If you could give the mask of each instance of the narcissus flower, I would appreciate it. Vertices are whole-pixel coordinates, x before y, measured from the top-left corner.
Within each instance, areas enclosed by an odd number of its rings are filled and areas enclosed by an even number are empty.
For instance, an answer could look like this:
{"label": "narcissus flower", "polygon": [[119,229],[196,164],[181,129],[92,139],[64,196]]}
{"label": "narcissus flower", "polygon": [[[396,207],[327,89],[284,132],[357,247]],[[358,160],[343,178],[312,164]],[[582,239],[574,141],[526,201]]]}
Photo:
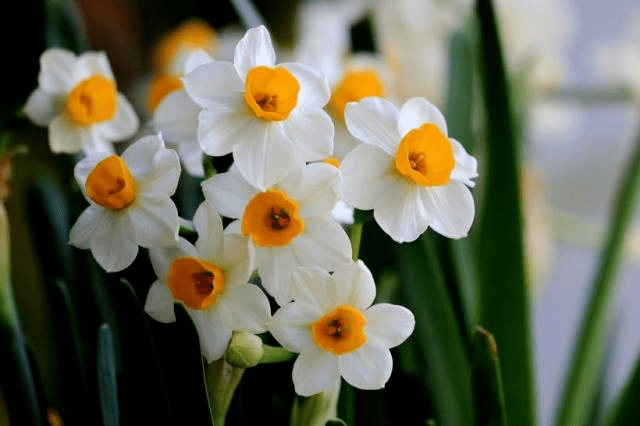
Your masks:
{"label": "narcissus flower", "polygon": [[144,137],[127,148],[121,156],[99,153],[87,156],[76,165],[74,172],[77,181],[90,205],[79,217],[70,232],[70,243],[81,249],[90,249],[97,262],[108,272],[115,272],[125,269],[135,260],[139,246],[150,248],[168,246],[177,242],[179,226],[178,212],[170,196],[175,192],[180,174],[180,166],[177,152],[166,149],[160,136],[153,135]]}
{"label": "narcissus flower", "polygon": [[205,198],[212,199],[220,215],[237,220],[228,225],[227,231],[240,234],[248,238],[250,247],[255,251],[256,266],[264,287],[281,305],[291,300],[290,280],[292,271],[299,265],[317,265],[329,271],[351,261],[351,247],[346,232],[329,216],[337,200],[340,182],[339,171],[326,163],[313,163],[291,174],[275,185],[263,191],[257,189],[244,180],[234,164],[228,172],[213,176],[203,183]]}
{"label": "narcissus flower", "polygon": [[227,349],[233,331],[244,331],[252,333],[260,333],[266,330],[265,324],[271,317],[270,305],[266,296],[257,286],[248,283],[252,268],[252,259],[244,237],[223,232],[221,219],[208,202],[203,202],[192,219],[199,237],[194,246],[181,237],[174,246],[149,250],[151,262],[158,278],[150,288],[144,310],[158,322],[168,323],[176,321],[174,303],[183,304],[192,319],[198,332],[203,354],[209,363],[222,357]]}
{"label": "narcissus flower", "polygon": [[361,260],[338,268],[332,275],[318,267],[298,268],[293,275],[293,301],[279,309],[268,324],[269,331],[288,350],[300,353],[293,366],[293,379],[295,390],[299,395],[308,396],[321,392],[329,388],[341,377],[355,387],[366,390],[383,388],[390,376],[392,369],[392,359],[389,348],[399,345],[412,333],[415,323],[413,314],[404,307],[383,303],[371,306],[375,296],[375,285],[372,275]]}
{"label": "narcissus flower", "polygon": [[455,139],[448,138],[447,127],[444,117],[436,107],[423,98],[415,97],[406,102],[399,111],[391,102],[373,97],[347,105],[345,114],[347,127],[350,133],[363,142],[351,151],[340,164],[343,176],[342,199],[360,210],[373,210],[374,217],[381,228],[397,242],[414,241],[430,226],[437,232],[449,238],[461,238],[467,236],[476,211],[469,187],[474,186],[473,178],[477,177],[477,163]]}
{"label": "narcissus flower", "polygon": [[45,51],[40,58],[39,87],[30,95],[25,106],[26,115],[36,124],[49,127],[49,141],[52,152],[74,153],[83,150],[87,153],[98,152],[113,152],[112,142],[129,138],[137,131],[139,123],[138,118],[133,108],[123,95],[117,91],[115,79],[106,56],[105,52],[87,52],[79,56],[71,52],[56,47]]}
{"label": "narcissus flower", "polygon": [[202,50],[211,55],[215,54],[217,38],[214,29],[205,21],[198,19],[190,19],[185,21],[158,40],[154,47],[153,57],[155,70],[162,74],[175,75],[179,75],[183,72],[185,63],[189,55],[198,50]]}
{"label": "narcissus flower", "polygon": [[334,129],[331,119],[323,109],[330,96],[328,84],[322,76],[305,65],[294,63],[275,65],[275,54],[269,34],[264,27],[260,26],[249,30],[236,46],[234,63],[216,61],[198,67],[183,78],[186,91],[196,103],[203,108],[199,116],[198,139],[205,153],[214,156],[221,156],[232,152],[237,168],[245,179],[258,188],[265,189],[286,176],[292,170],[301,169],[306,162],[321,160],[332,154]]}

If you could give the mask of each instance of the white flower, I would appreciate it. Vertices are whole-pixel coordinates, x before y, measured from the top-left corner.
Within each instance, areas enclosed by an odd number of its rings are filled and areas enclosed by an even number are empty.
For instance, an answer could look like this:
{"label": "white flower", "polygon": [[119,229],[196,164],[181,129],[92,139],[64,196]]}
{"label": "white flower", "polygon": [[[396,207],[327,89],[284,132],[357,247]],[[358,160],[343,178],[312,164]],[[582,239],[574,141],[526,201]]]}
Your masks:
{"label": "white flower", "polygon": [[203,109],[199,116],[198,138],[204,152],[215,157],[232,153],[238,169],[245,179],[258,188],[265,189],[286,176],[290,171],[302,168],[306,162],[321,160],[332,154],[334,129],[332,121],[323,108],[330,96],[329,88],[325,79],[305,65],[294,63],[275,65],[275,54],[268,31],[262,26],[249,30],[236,46],[234,63],[215,61],[197,68],[183,78],[186,91]]}
{"label": "white flower", "polygon": [[200,339],[202,352],[209,363],[222,357],[227,349],[233,331],[246,331],[252,333],[260,333],[266,330],[265,324],[271,317],[270,305],[266,296],[257,286],[248,283],[252,268],[252,260],[245,240],[240,236],[223,232],[221,219],[206,200],[196,211],[193,222],[199,237],[194,246],[181,237],[175,246],[150,250],[150,258],[158,279],[150,288],[144,309],[155,320],[165,323],[175,322],[174,303],[181,303],[186,309],[194,323]]}
{"label": "white flower", "polygon": [[329,216],[336,202],[340,183],[339,171],[326,163],[313,163],[291,174],[275,185],[261,192],[244,180],[234,165],[228,172],[213,176],[203,183],[204,198],[211,199],[221,215],[229,218],[238,219],[228,225],[227,230],[248,237],[250,247],[255,251],[256,265],[264,287],[276,300],[281,305],[291,300],[290,279],[292,271],[299,265],[317,265],[329,271],[351,261],[351,246],[345,230]]}
{"label": "white flower", "polygon": [[98,153],[86,157],[77,164],[74,170],[75,177],[90,205],[79,217],[70,232],[70,243],[81,249],[90,249],[97,262],[108,272],[117,272],[129,266],[136,258],[139,245],[147,248],[168,246],[175,243],[178,237],[179,224],[177,208],[170,198],[176,189],[180,172],[180,165],[176,152],[165,148],[163,140],[159,136],[151,135],[142,138],[126,149],[121,156]]}
{"label": "white flower", "polygon": [[467,186],[475,186],[471,179],[477,176],[477,161],[467,153],[459,142],[447,136],[447,127],[443,116],[438,109],[423,98],[413,98],[406,102],[400,110],[388,101],[374,97],[346,105],[346,121],[349,131],[362,142],[347,155],[341,164],[343,178],[342,199],[361,210],[373,210],[374,217],[381,228],[397,242],[414,241],[430,226],[437,232],[449,238],[460,238],[466,236],[474,217],[475,209],[472,196]]}
{"label": "white flower", "polygon": [[37,125],[49,127],[49,141],[52,152],[74,153],[83,150],[88,154],[94,152],[113,152],[112,141],[119,141],[133,136],[139,125],[138,118],[133,108],[123,95],[116,90],[116,83],[105,52],[87,52],[77,57],[71,52],[56,47],[45,51],[40,58],[39,87],[30,95],[25,106],[26,115]]}
{"label": "white flower", "polygon": [[342,376],[351,385],[366,390],[383,388],[390,376],[392,369],[392,359],[389,348],[399,345],[412,333],[415,322],[413,314],[404,307],[383,303],[371,306],[375,296],[375,284],[370,272],[361,260],[339,268],[332,275],[317,267],[299,268],[294,274],[293,301],[279,309],[268,324],[269,331],[288,350],[300,353],[293,366],[293,380],[296,393],[307,397],[325,390]]}

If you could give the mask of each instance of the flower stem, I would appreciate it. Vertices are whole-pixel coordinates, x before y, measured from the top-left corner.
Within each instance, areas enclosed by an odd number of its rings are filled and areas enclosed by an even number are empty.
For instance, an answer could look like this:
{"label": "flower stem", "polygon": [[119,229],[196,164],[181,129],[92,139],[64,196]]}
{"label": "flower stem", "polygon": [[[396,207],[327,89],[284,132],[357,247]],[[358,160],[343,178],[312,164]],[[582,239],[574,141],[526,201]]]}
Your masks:
{"label": "flower stem", "polygon": [[362,233],[363,223],[355,222],[349,229],[349,237],[351,242],[352,250],[352,258],[354,261],[358,259],[359,255],[360,245]]}
{"label": "flower stem", "polygon": [[223,426],[225,423],[226,416],[235,391],[240,382],[245,369],[232,366],[223,358],[208,365],[205,370],[205,377],[212,418],[214,426]]}

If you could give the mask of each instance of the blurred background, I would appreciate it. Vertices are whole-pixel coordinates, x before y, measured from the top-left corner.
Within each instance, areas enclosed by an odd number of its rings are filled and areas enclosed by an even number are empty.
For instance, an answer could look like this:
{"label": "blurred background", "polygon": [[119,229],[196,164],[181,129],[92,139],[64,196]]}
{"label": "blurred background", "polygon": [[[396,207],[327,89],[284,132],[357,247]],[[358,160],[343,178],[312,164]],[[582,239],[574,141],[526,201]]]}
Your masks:
{"label": "blurred background", "polygon": [[[538,420],[542,426],[552,423],[582,309],[585,304],[609,221],[610,207],[623,169],[638,138],[640,86],[640,8],[634,0],[499,0],[495,1],[522,141],[522,184],[532,316],[532,327]],[[159,38],[189,18],[198,17],[209,23],[217,32],[216,58],[231,61],[235,44],[244,31],[236,10],[247,2],[131,0],[16,2],[18,27],[29,34],[5,33],[4,88],[1,125],[21,136],[10,145],[28,144],[29,154],[16,156],[11,183],[12,195],[6,202],[11,227],[14,288],[23,327],[46,382],[47,371],[47,307],[42,294],[43,271],[36,261],[25,209],[25,185],[32,173],[58,161],[48,150],[45,129],[26,128],[14,115],[37,84],[38,58],[51,38],[44,21],[55,22],[55,13],[68,8],[77,18],[87,48],[106,51],[121,90],[135,103],[144,117],[144,95],[152,73],[152,50]],[[339,74],[347,52],[364,53],[390,76],[391,96],[400,103],[413,96],[423,96],[444,109],[448,89],[450,36],[465,27],[473,13],[473,0],[414,0],[282,1],[254,0],[255,10],[265,21],[279,49],[280,62],[293,58],[321,68],[332,81]],[[614,327],[610,331],[601,402],[605,407],[612,402],[631,371],[640,350],[640,226],[638,220],[627,242],[625,260],[617,291]],[[471,81],[468,90],[477,90]]]}

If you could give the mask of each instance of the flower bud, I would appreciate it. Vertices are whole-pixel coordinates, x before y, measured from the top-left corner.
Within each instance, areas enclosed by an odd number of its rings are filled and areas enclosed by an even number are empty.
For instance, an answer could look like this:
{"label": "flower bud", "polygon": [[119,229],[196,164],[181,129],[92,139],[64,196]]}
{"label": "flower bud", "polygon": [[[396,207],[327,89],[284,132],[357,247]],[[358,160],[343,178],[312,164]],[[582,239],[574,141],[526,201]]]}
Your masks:
{"label": "flower bud", "polygon": [[239,368],[247,368],[252,367],[258,364],[263,355],[262,341],[259,337],[253,334],[245,332],[234,332],[225,356],[227,362],[233,366]]}

